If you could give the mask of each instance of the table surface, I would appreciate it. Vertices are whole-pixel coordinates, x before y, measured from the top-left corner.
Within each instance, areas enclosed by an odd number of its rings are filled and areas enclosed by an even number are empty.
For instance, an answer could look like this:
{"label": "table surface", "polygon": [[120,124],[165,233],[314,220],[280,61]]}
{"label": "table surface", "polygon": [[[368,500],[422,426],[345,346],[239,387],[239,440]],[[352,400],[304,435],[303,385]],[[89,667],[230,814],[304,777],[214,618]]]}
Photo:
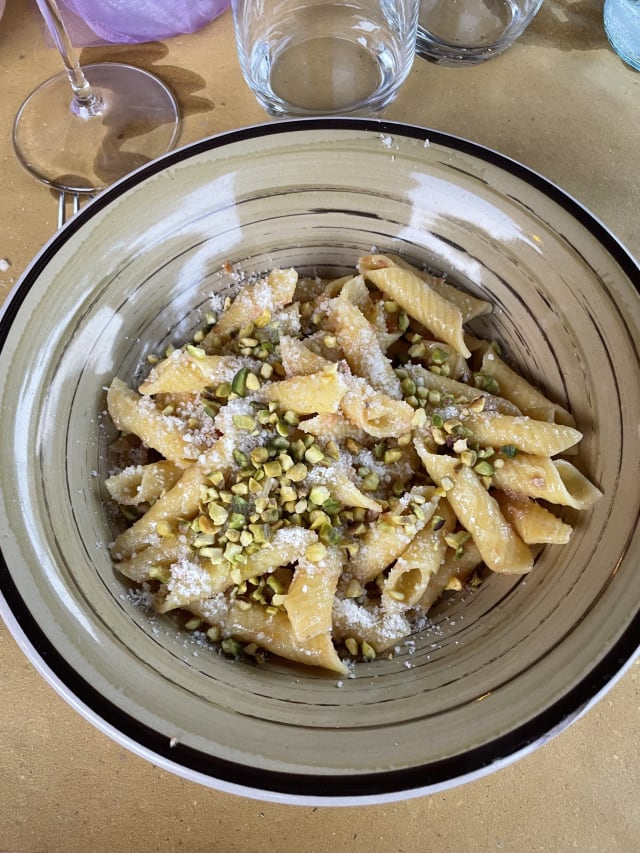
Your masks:
{"label": "table surface", "polygon": [[[616,685],[586,715],[533,754],[488,777],[436,795],[380,806],[317,809],[264,803],[214,791],[170,775],[112,742],[71,709],[37,674],[4,627],[0,627],[0,853],[107,853],[184,850],[241,853],[280,851],[428,851],[636,851],[640,842],[640,661],[632,665]],[[385,116],[466,137],[520,161],[560,185],[599,217],[637,257],[640,253],[640,167],[640,75],[623,64],[609,48],[602,26],[602,0],[547,0],[529,29],[506,53],[474,68],[445,68],[417,59],[407,84]],[[11,123],[23,99],[37,84],[60,69],[59,55],[47,44],[36,8],[27,0],[9,0],[0,25],[0,161],[2,172],[1,258],[0,303],[5,298],[29,262],[56,228],[56,204],[52,194],[20,168],[11,150]],[[185,116],[181,143],[268,120],[243,83],[235,56],[230,12],[197,33],[154,44],[81,48],[82,62],[104,58],[130,62],[157,73],[175,90]]]}

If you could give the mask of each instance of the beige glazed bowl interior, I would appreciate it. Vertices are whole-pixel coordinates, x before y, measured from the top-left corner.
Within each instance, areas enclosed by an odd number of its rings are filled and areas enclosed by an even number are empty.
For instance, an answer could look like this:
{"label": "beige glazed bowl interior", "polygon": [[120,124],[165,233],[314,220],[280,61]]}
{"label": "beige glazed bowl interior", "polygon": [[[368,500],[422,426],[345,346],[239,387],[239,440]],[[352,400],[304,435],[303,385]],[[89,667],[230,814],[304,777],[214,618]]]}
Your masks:
{"label": "beige glazed bowl interior", "polygon": [[[354,118],[270,124],[217,137],[169,154],[104,192],[51,240],[19,282],[0,319],[0,417],[1,613],[32,663],[69,702],[107,734],[157,764],[196,781],[240,794],[293,803],[346,804],[377,802],[432,792],[498,768],[542,743],[577,717],[608,688],[634,657],[640,635],[639,508],[639,267],[611,234],[573,199],[524,167],[471,143],[419,128]],[[527,577],[493,576],[475,592],[449,598],[436,606],[430,628],[413,637],[394,659],[358,664],[352,679],[296,667],[273,658],[261,667],[195,644],[167,618],[148,614],[113,570],[107,547],[113,536],[103,502],[109,429],[104,420],[105,388],[114,375],[133,382],[151,351],[186,340],[205,316],[211,295],[227,284],[226,263],[249,273],[284,265],[337,276],[375,246],[441,272],[495,306],[475,331],[499,337],[512,364],[572,412],[585,436],[575,463],[604,491],[604,498],[588,513],[564,512],[576,529],[569,545],[545,548]]]}

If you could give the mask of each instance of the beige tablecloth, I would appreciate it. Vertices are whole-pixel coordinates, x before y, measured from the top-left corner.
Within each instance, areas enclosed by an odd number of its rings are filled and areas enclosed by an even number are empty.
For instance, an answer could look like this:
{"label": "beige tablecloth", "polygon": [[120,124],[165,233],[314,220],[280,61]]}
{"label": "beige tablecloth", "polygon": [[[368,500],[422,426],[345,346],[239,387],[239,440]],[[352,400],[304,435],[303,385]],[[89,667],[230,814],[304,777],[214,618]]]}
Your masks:
{"label": "beige tablecloth", "polygon": [[[4,627],[0,627],[0,853],[146,853],[150,851],[217,851],[221,853],[357,851],[392,853],[490,851],[509,853],[570,850],[630,853],[640,848],[640,663],[634,664],[615,687],[580,721],[525,759],[489,777],[444,793],[390,805],[363,808],[317,809],[268,804],[216,792],[167,774],[118,746],[79,716],[39,677]],[[640,75],[624,65],[609,48],[602,27],[602,3],[595,0],[546,0],[540,14],[521,39],[503,55],[475,68],[445,68],[417,60],[407,85],[386,116],[470,138],[527,164],[564,188],[595,213],[636,255],[640,255]],[[37,84],[60,69],[59,55],[46,43],[37,13],[29,0],[9,0],[0,25],[0,156],[2,183],[0,231],[0,302],[34,255],[56,229],[56,203],[50,192],[21,170],[11,150],[11,122],[22,100]],[[185,115],[182,143],[267,119],[242,82],[234,50],[230,14],[226,14],[196,34],[143,46],[84,49],[83,62],[106,56],[156,71],[177,92]]]}

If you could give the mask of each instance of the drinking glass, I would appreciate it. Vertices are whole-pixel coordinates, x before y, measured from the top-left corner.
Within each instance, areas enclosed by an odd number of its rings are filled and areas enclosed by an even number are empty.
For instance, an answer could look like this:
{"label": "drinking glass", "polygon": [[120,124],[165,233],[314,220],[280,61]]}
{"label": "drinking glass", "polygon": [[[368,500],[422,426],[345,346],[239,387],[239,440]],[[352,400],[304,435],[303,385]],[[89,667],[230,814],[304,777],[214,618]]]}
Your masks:
{"label": "drinking glass", "polygon": [[414,57],[419,0],[351,0],[344,2],[323,0],[232,0],[235,32],[240,64],[245,80],[264,109],[273,116],[360,113],[372,114],[380,111],[394,99],[411,68]]}
{"label": "drinking glass", "polygon": [[605,0],[604,9],[604,28],[609,42],[618,55],[630,66],[640,71],[640,0]]}
{"label": "drinking glass", "polygon": [[416,52],[421,57],[440,64],[451,65],[476,64],[498,55],[510,46],[524,31],[536,15],[543,0],[421,0]]}
{"label": "drinking glass", "polygon": [[22,104],[13,124],[13,144],[16,155],[24,168],[40,181],[60,190],[73,193],[94,193],[141,165],[171,149],[177,141],[181,122],[178,105],[172,93],[160,79],[140,68],[120,63],[102,62],[81,68],[55,0],[35,0],[63,62],[65,70],[41,84]]}

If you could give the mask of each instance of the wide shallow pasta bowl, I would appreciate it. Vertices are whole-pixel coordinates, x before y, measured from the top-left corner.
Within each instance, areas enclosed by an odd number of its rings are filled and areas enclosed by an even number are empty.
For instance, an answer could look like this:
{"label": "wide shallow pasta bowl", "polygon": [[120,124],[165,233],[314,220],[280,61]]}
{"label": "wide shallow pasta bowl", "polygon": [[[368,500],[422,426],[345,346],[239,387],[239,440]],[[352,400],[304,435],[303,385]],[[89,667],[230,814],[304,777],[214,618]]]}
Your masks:
{"label": "wide shallow pasta bowl", "polygon": [[[639,268],[621,245],[593,216],[555,186],[514,162],[472,143],[420,128],[370,120],[317,120],[266,125],[212,138],[169,154],[102,193],[59,232],[35,259],[5,305],[0,324],[0,416],[1,610],[6,623],[39,672],[87,719],[134,752],[191,780],[244,795],[285,802],[336,805],[387,801],[436,791],[493,771],[546,741],[582,714],[619,677],[636,653],[640,628],[639,536],[640,480]],[[449,280],[493,304],[494,311],[471,324],[475,333],[499,338],[512,365],[573,415],[585,438],[572,462],[600,487],[605,496],[587,512],[562,512],[575,529],[568,545],[544,547],[529,575],[493,574],[474,591],[449,596],[436,606],[429,625],[394,655],[356,664],[348,678],[271,659],[262,664],[227,657],[175,627],[168,616],[151,616],[112,566],[108,546],[115,534],[105,507],[109,428],[103,416],[106,387],[114,376],[134,382],[148,354],[192,336],[229,274],[288,267],[337,277],[375,247],[446,274]]]}

